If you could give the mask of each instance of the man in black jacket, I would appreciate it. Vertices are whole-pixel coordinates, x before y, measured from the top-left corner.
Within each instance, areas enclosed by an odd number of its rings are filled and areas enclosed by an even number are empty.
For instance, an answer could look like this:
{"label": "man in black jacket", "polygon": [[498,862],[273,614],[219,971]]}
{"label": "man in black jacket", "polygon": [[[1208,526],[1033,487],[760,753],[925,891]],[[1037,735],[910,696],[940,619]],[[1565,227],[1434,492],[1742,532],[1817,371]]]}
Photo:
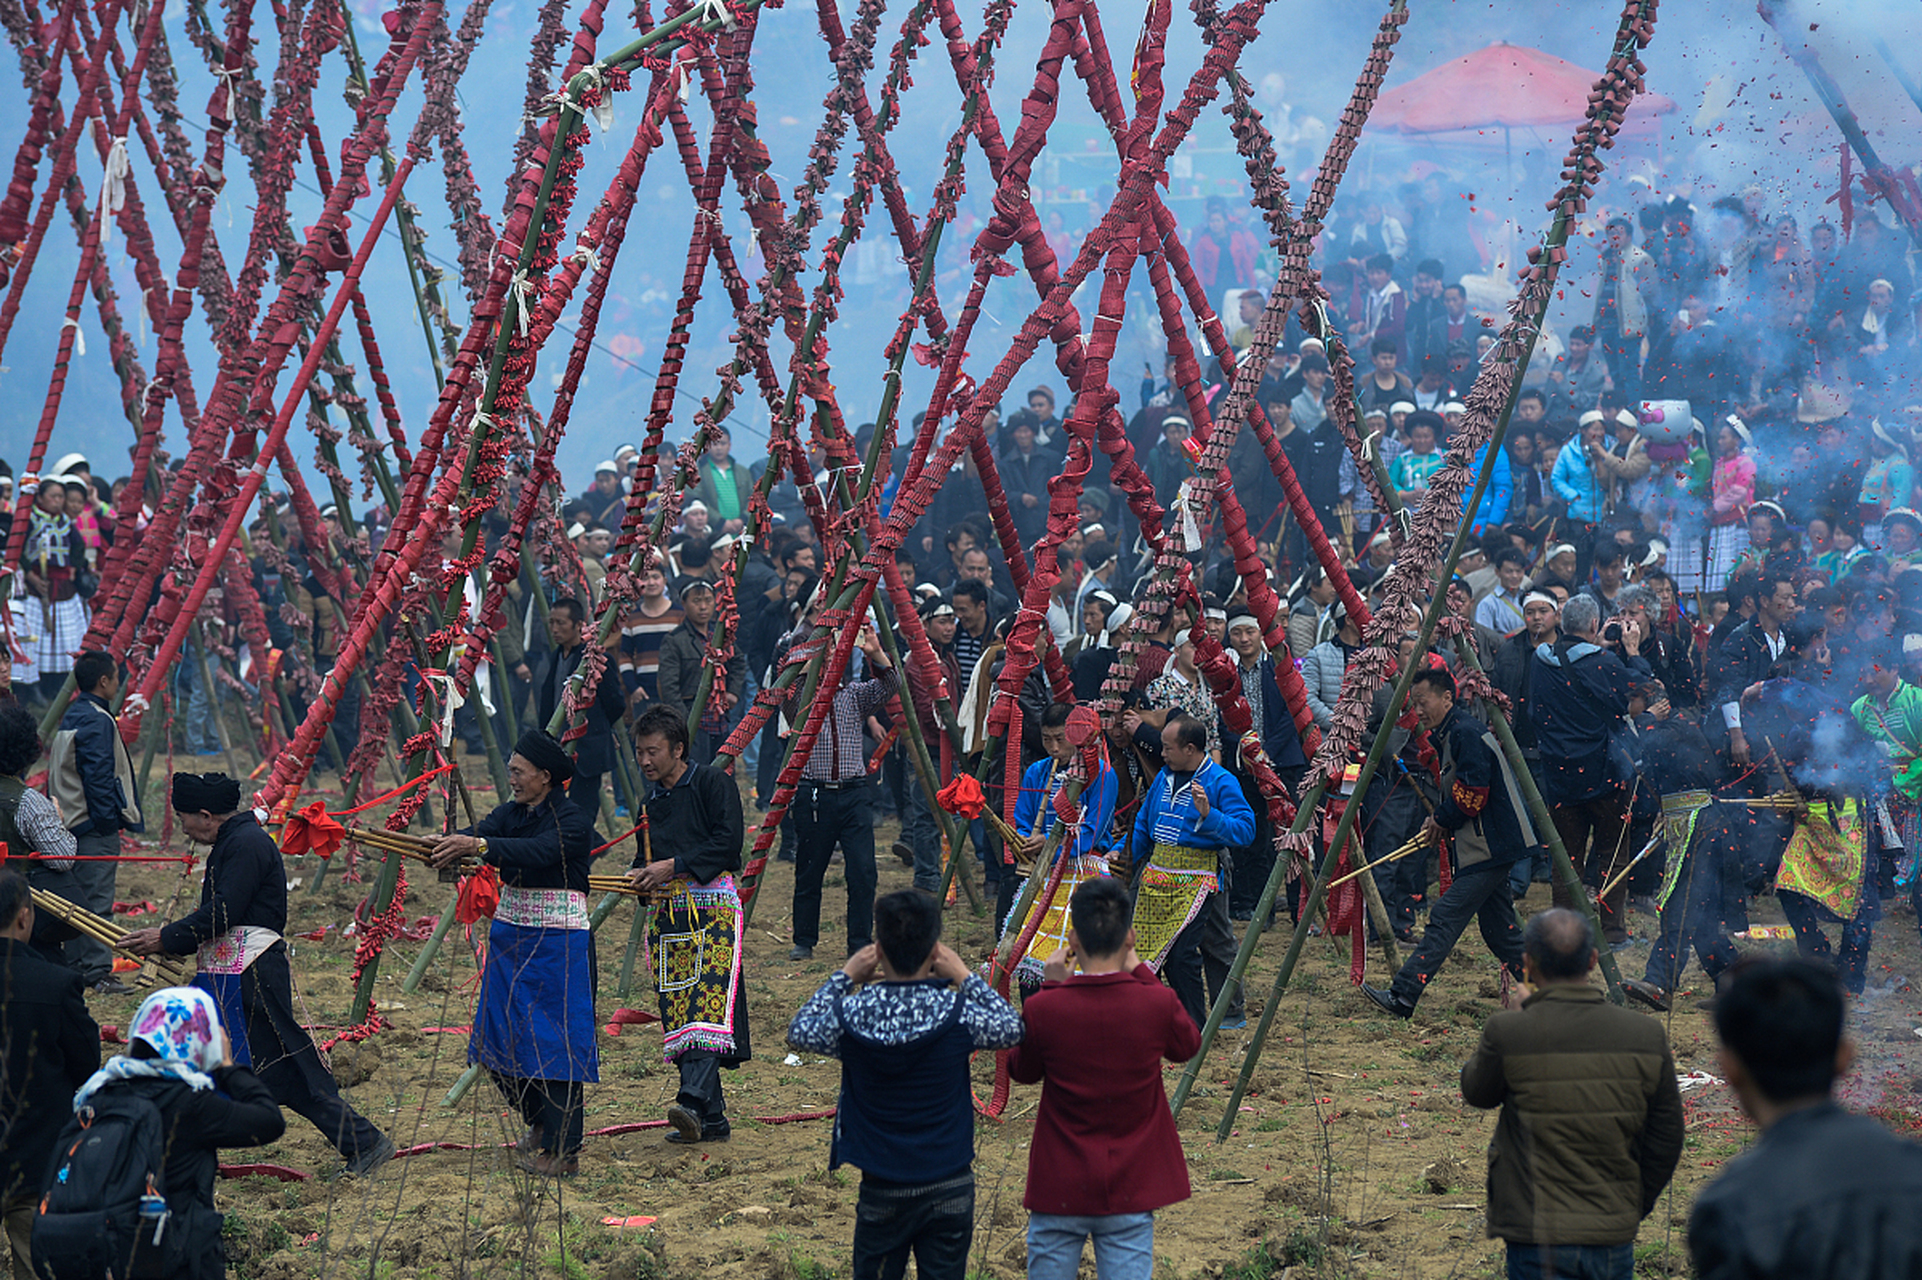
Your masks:
{"label": "man in black jacket", "polygon": [[743,909],[734,877],[741,868],[745,824],[738,790],[728,774],[689,759],[686,722],[668,708],[655,705],[636,720],[635,741],[641,771],[653,787],[645,803],[646,826],[629,879],[660,896],[655,925],[664,1054],[679,1069],[680,1085],[676,1102],[668,1108],[669,1142],[726,1141],[730,1132],[719,1075],[721,1067],[733,1069],[751,1058],[742,966]]}
{"label": "man in black jacket", "polygon": [[[625,702],[618,673],[606,670],[596,686],[595,705],[585,714],[586,732],[575,743],[574,773],[566,793],[590,824],[598,817],[602,776],[613,768],[615,750],[612,729],[625,714]],[[586,611],[580,601],[564,596],[549,607],[548,630],[552,645],[535,677],[538,728],[550,724],[571,679],[587,652],[584,634]],[[565,723],[556,735],[565,738]]]}
{"label": "man in black jacket", "polygon": [[[1244,695],[1248,697],[1252,723],[1261,736],[1265,755],[1291,793],[1297,794],[1307,763],[1296,727],[1277,680],[1274,658],[1266,651],[1257,619],[1247,613],[1229,618],[1226,637],[1237,663],[1237,671]],[[1244,766],[1236,744],[1224,743],[1224,754],[1254,812],[1257,825],[1253,842],[1234,849],[1229,903],[1231,919],[1249,920],[1272,869],[1275,853],[1272,828],[1265,800],[1260,794],[1254,777]]]}
{"label": "man in black jacket", "polygon": [[1756,583],[1756,615],[1733,630],[1718,650],[1711,649],[1707,672],[1710,712],[1707,724],[1721,726],[1721,734],[1711,732],[1711,739],[1725,741],[1729,760],[1739,768],[1758,758],[1757,745],[1766,753],[1766,744],[1750,744],[1743,731],[1740,701],[1745,690],[1770,678],[1770,669],[1781,656],[1787,644],[1784,628],[1800,611],[1791,575],[1774,566],[1766,567]]}
{"label": "man in black jacket", "polygon": [[[112,914],[121,831],[139,832],[144,829],[133,764],[110,706],[119,689],[118,671],[112,656],[92,650],[77,657],[73,668],[77,691],[49,747],[48,788],[76,842],[78,856],[70,870],[56,871],[34,863],[29,881],[104,918]],[[105,945],[82,937],[65,944],[66,957],[89,988],[110,995],[130,995],[132,990],[112,973],[112,954]]]}
{"label": "man in black jacket", "polygon": [[1518,982],[1522,976],[1523,938],[1507,888],[1507,867],[1517,859],[1531,855],[1541,842],[1521,801],[1519,787],[1487,727],[1456,706],[1456,681],[1444,668],[1427,668],[1415,674],[1408,701],[1437,749],[1441,770],[1439,800],[1422,831],[1436,845],[1446,836],[1451,843],[1456,874],[1447,891],[1435,901],[1420,945],[1404,964],[1387,992],[1363,984],[1362,992],[1381,1009],[1403,1019],[1410,1017],[1427,985],[1453,949],[1471,918],[1476,918],[1487,947]]}
{"label": "man in black jacket", "polygon": [[[1560,602],[1548,592],[1532,591],[1523,600],[1524,629],[1502,643],[1489,674],[1493,685],[1510,699],[1512,729],[1539,790],[1543,785],[1543,773],[1531,709],[1538,648],[1554,645],[1560,638]],[[1511,887],[1518,896],[1526,891],[1528,881],[1548,882],[1550,873],[1545,858],[1518,865],[1511,875]]]}
{"label": "man in black jacket", "polygon": [[174,774],[171,799],[179,825],[190,840],[210,845],[199,906],[190,914],[164,926],[136,930],[126,935],[125,948],[137,954],[197,955],[198,985],[214,996],[231,1039],[235,1061],[253,1069],[279,1102],[309,1120],[341,1153],[349,1173],[371,1174],[395,1154],[392,1141],[339,1097],[337,1084],[295,1013],[284,933],[287,921],[286,884],[281,852],[250,811],[240,809],[240,784],[224,774]]}
{"label": "man in black jacket", "polygon": [[29,1259],[34,1206],[60,1130],[71,1113],[72,1094],[99,1066],[98,1028],[86,1009],[80,975],[37,955],[29,946],[34,917],[29,885],[19,874],[0,869],[0,1206],[12,1252],[14,1280],[33,1280]]}
{"label": "man in black jacket", "polygon": [[1750,1150],[1736,1157],[1695,1200],[1688,1227],[1689,1246],[1700,1280],[1909,1280],[1922,1273],[1922,1220],[1914,1211],[1922,1196],[1922,1147],[1896,1137],[1875,1120],[1847,1112],[1831,1098],[1834,1081],[1852,1066],[1856,1047],[1844,1037],[1845,1000],[1832,969],[1800,958],[1750,961],[1732,970],[1728,989],[1718,997],[1715,1011],[1721,1070],[1762,1133]]}
{"label": "man in black jacket", "polygon": [[[1603,647],[1598,604],[1592,596],[1577,595],[1562,610],[1562,640],[1537,649],[1531,712],[1544,773],[1544,795],[1570,858],[1596,886],[1607,883],[1617,866],[1637,851],[1626,848],[1629,788],[1611,767],[1609,738],[1627,713],[1631,683],[1649,676],[1648,662],[1639,656],[1643,625],[1635,618],[1610,623],[1610,643],[1620,649]],[[1600,907],[1605,940],[1616,948],[1627,943],[1626,915],[1627,885],[1622,883],[1603,899]],[[1555,906],[1574,907],[1569,889],[1558,880],[1552,885]]]}

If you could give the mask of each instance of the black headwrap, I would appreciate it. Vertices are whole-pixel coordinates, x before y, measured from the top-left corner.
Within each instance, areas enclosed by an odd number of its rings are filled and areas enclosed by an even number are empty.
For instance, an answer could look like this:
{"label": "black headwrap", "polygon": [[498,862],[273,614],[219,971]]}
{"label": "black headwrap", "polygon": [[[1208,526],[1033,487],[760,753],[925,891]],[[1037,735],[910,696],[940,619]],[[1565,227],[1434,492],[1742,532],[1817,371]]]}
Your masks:
{"label": "black headwrap", "polygon": [[199,774],[178,772],[172,776],[171,806],[177,811],[185,813],[207,812],[218,816],[238,811],[241,795],[240,782],[222,773]]}
{"label": "black headwrap", "polygon": [[544,730],[530,729],[516,743],[514,753],[522,757],[535,767],[548,773],[552,785],[558,786],[567,782],[575,772],[573,763],[558,740]]}

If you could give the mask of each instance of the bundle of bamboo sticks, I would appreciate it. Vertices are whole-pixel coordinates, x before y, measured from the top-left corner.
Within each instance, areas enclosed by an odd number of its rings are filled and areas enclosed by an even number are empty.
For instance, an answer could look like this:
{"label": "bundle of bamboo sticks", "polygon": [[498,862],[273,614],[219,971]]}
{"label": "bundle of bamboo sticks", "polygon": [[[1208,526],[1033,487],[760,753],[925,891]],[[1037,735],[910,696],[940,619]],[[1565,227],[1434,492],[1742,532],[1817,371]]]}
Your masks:
{"label": "bundle of bamboo sticks", "polygon": [[1771,810],[1778,812],[1795,813],[1806,809],[1808,801],[1799,793],[1792,790],[1784,790],[1758,798],[1725,800],[1724,803],[1736,804],[1751,808]]}
{"label": "bundle of bamboo sticks", "polygon": [[1328,888],[1333,889],[1377,867],[1393,862],[1410,855],[1423,848],[1431,841],[1426,828],[1408,842],[1373,862],[1365,864],[1330,882]]}
{"label": "bundle of bamboo sticks", "polygon": [[[427,862],[439,838],[389,831],[378,828],[349,828],[348,837],[372,848],[396,852],[418,861]],[[654,901],[665,900],[667,893],[650,893],[639,889],[623,875],[593,875],[588,878],[590,891],[598,893],[616,893]],[[477,861],[464,859],[449,868],[470,875],[482,865]]]}
{"label": "bundle of bamboo sticks", "polygon": [[[34,908],[76,929],[83,935],[116,951],[125,951],[124,942],[128,932],[116,924],[45,890],[36,888],[31,890]],[[194,976],[194,967],[186,961],[158,956],[143,956],[146,963],[135,979],[135,986],[148,987],[156,985],[180,986],[190,983]]]}

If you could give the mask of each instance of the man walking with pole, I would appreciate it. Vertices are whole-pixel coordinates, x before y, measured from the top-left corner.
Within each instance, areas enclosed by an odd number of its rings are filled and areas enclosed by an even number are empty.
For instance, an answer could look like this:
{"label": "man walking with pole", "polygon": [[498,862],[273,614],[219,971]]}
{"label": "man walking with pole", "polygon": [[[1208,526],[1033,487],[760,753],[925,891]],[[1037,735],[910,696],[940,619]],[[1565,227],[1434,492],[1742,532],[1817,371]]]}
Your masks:
{"label": "man walking with pole", "polygon": [[1455,873],[1449,888],[1434,903],[1421,941],[1386,992],[1364,984],[1361,991],[1382,1010],[1404,1019],[1411,1016],[1426,987],[1455,946],[1471,918],[1478,919],[1484,942],[1515,979],[1523,971],[1521,937],[1508,887],[1507,868],[1540,844],[1506,757],[1497,749],[1495,737],[1482,723],[1456,707],[1456,684],[1445,668],[1427,668],[1414,675],[1408,701],[1439,752],[1441,798],[1419,834],[1430,845],[1447,838],[1452,845]]}

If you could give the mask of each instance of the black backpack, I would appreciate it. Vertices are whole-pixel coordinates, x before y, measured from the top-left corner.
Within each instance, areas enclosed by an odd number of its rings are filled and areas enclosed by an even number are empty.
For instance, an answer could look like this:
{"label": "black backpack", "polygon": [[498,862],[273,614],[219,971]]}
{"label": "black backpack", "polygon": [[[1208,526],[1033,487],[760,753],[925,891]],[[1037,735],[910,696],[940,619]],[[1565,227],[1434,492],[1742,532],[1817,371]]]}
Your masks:
{"label": "black backpack", "polygon": [[[55,1148],[55,1162],[33,1224],[31,1242],[33,1268],[41,1280],[131,1280],[135,1277],[172,1277],[185,1271],[192,1235],[186,1215],[166,1212],[164,1175],[166,1130],[160,1109],[137,1088],[118,1086],[99,1090],[63,1128]],[[143,1199],[152,1216],[142,1217]]]}

